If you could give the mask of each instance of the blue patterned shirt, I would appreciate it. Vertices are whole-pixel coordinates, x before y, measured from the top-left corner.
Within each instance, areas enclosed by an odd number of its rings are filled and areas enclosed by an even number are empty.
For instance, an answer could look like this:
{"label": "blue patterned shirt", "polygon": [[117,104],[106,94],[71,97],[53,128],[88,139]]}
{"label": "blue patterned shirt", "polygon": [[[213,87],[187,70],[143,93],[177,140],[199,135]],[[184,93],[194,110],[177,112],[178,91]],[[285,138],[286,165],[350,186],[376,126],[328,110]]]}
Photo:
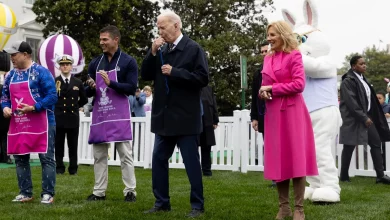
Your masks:
{"label": "blue patterned shirt", "polygon": [[49,125],[55,125],[55,119],[54,112],[55,104],[58,99],[56,92],[55,82],[53,77],[49,70],[40,65],[33,63],[33,65],[28,69],[24,71],[20,71],[16,69],[11,70],[5,79],[4,84],[1,95],[1,109],[7,107],[11,108],[10,92],[9,87],[12,78],[12,82],[16,82],[27,81],[30,74],[29,82],[29,86],[31,93],[33,97],[36,102],[35,107],[35,111],[39,112],[46,109],[48,110],[48,119]]}

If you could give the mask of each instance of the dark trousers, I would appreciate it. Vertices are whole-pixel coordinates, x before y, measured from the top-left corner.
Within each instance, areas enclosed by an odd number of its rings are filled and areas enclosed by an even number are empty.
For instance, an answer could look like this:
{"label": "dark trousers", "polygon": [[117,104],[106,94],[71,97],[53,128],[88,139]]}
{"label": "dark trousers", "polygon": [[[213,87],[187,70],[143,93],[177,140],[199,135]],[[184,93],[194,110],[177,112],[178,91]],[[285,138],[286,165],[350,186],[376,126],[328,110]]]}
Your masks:
{"label": "dark trousers", "polygon": [[[265,137],[264,133],[265,135],[264,130],[264,128],[262,129],[263,131],[260,132],[259,130],[258,134],[262,133],[260,134],[262,134],[263,142],[264,144],[264,135]],[[258,159],[255,159],[255,165],[258,165]],[[264,145],[263,143],[262,149],[263,151],[263,155],[264,153]]]}
{"label": "dark trousers", "polygon": [[5,162],[3,163],[7,162],[7,161],[9,157],[7,154],[7,132],[5,131],[0,131],[0,162]]}
{"label": "dark trousers", "polygon": [[69,156],[69,166],[68,171],[71,175],[77,173],[78,166],[77,163],[78,156],[77,153],[78,149],[78,145],[79,127],[73,128],[61,128],[57,127],[56,130],[55,148],[56,170],[57,173],[64,173],[65,171],[65,167],[63,162],[64,152],[65,135],[67,135],[67,139]]}
{"label": "dark trousers", "polygon": [[155,203],[155,207],[166,207],[170,206],[169,185],[169,176],[168,172],[169,166],[168,162],[174,150],[176,143],[180,150],[188,177],[191,185],[190,201],[192,209],[204,209],[203,185],[202,180],[202,175],[198,150],[198,135],[186,136],[165,136],[155,135],[155,139],[152,162],[152,180],[153,192],[156,199]]}
{"label": "dark trousers", "polygon": [[211,167],[211,147],[213,146],[204,145],[202,146],[201,147],[201,165],[202,171],[204,175],[210,175],[212,174]]}
{"label": "dark trousers", "polygon": [[[374,124],[368,128],[368,145],[370,146],[371,150],[370,150],[373,163],[375,171],[376,171],[377,178],[380,178],[384,176],[383,157],[382,158],[381,147],[381,141],[378,133]],[[341,157],[341,167],[340,180],[349,180],[349,176],[348,172],[353,152],[355,148],[355,146],[351,145],[344,145]]]}
{"label": "dark trousers", "polygon": [[382,142],[382,154],[383,162],[384,170],[388,170],[386,168],[386,143],[384,142]]}

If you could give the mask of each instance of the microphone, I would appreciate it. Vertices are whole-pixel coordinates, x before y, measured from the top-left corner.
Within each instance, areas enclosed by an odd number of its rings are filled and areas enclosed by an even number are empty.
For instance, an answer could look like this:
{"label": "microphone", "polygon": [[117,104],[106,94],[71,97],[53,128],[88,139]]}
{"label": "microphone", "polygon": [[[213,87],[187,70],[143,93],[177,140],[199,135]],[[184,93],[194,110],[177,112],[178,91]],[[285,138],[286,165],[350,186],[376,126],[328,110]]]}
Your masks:
{"label": "microphone", "polygon": [[159,45],[161,46],[157,49],[161,51],[163,46],[165,45],[165,43],[161,45]]}
{"label": "microphone", "polygon": [[161,64],[164,65],[164,60],[162,54],[162,47],[163,47],[165,43],[161,45],[158,49],[159,57],[160,55]]}

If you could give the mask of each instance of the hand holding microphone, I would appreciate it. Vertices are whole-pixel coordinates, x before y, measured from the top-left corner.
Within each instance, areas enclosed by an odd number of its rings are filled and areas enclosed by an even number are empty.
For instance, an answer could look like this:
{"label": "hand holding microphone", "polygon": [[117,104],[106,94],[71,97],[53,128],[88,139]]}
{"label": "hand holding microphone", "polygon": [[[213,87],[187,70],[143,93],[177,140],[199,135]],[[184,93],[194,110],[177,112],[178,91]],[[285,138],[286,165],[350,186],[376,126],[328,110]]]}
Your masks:
{"label": "hand holding microphone", "polygon": [[96,84],[94,80],[88,75],[88,80],[86,82],[88,86],[94,89],[96,88]]}
{"label": "hand holding microphone", "polygon": [[151,51],[153,56],[156,56],[157,52],[161,46],[162,47],[165,43],[165,40],[162,38],[160,37],[156,39],[153,42],[152,47],[152,51]]}

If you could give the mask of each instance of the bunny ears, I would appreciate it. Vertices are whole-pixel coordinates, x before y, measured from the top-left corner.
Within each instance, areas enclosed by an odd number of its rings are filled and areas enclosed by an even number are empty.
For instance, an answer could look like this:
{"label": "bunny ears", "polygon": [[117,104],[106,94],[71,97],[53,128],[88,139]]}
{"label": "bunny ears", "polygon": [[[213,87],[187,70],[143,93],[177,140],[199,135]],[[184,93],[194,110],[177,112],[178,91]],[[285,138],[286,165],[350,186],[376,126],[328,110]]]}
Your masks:
{"label": "bunny ears", "polygon": [[[317,8],[312,0],[305,0],[303,6],[303,10],[304,20],[305,24],[309,25],[315,28],[317,28],[318,24],[318,17]],[[297,24],[296,21],[296,19],[288,10],[284,9],[283,8],[282,13],[283,17],[285,21],[291,25],[293,27]]]}

